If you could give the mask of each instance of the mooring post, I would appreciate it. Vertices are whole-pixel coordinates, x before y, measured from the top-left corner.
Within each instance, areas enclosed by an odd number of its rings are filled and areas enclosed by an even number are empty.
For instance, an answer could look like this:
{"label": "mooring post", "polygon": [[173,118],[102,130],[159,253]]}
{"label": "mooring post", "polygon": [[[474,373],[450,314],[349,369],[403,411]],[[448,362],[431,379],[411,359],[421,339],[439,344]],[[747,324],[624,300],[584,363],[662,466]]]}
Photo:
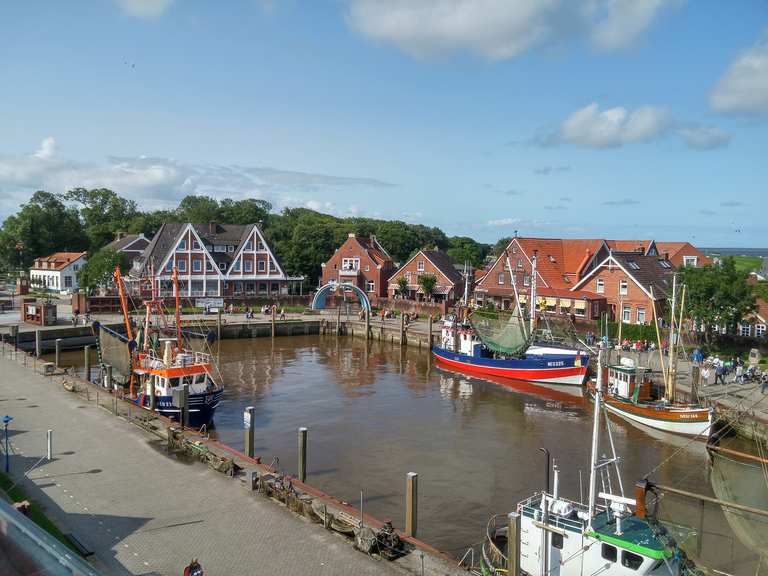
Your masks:
{"label": "mooring post", "polygon": [[336,334],[338,337],[341,333],[341,326],[340,322],[341,318],[341,305],[337,305],[337,309],[336,330]]}
{"label": "mooring post", "polygon": [[182,407],[181,420],[182,430],[186,427],[188,427],[189,411],[189,384],[184,384],[182,388]]}
{"label": "mooring post", "polygon": [[53,459],[53,430],[48,429],[47,432],[47,458],[49,461]]}
{"label": "mooring post", "polygon": [[298,476],[300,482],[306,482],[307,445],[307,438],[308,430],[305,426],[298,429]]}
{"label": "mooring post", "polygon": [[217,307],[217,341],[218,343],[221,339],[222,319],[222,306]]}
{"label": "mooring post", "polygon": [[42,331],[38,328],[35,332],[35,353],[38,358],[42,355]]}
{"label": "mooring post", "polygon": [[695,365],[691,367],[691,402],[698,402],[698,391],[700,383],[701,374],[699,366]]}
{"label": "mooring post", "polygon": [[370,310],[366,309],[365,314],[365,321],[366,337],[366,341],[372,339],[371,327],[370,322],[370,314],[371,314]]}
{"label": "mooring post", "polygon": [[433,321],[432,314],[428,314],[428,346],[431,350],[432,344],[432,335]]}
{"label": "mooring post", "polygon": [[106,364],[108,365],[104,365],[104,379],[105,377],[104,383],[105,387],[111,390],[113,389],[113,372],[112,365]]}
{"label": "mooring post", "polygon": [[508,514],[507,561],[507,572],[508,576],[518,576],[520,572],[519,567],[519,552],[520,530],[519,513],[513,512]]}
{"label": "mooring post", "polygon": [[90,346],[86,345],[84,348],[84,376],[85,380],[90,381]]}
{"label": "mooring post", "polygon": [[154,381],[150,379],[148,380],[149,394],[149,406],[151,411],[154,411],[156,408],[156,396],[155,385]]}
{"label": "mooring post", "polygon": [[252,406],[247,406],[244,411],[244,443],[246,456],[254,459],[255,453],[255,408]]}
{"label": "mooring post", "polygon": [[275,329],[276,305],[273,304],[273,305],[271,309],[271,336],[274,340],[275,336]]}
{"label": "mooring post", "polygon": [[401,312],[400,317],[400,346],[404,346],[405,326],[405,317],[403,312]]}
{"label": "mooring post", "polygon": [[58,337],[55,341],[55,366],[57,369],[60,368],[60,355],[61,351],[62,339]]}
{"label": "mooring post", "polygon": [[405,535],[408,537],[415,537],[417,532],[417,518],[418,496],[418,474],[414,472],[408,472],[406,478],[406,522]]}

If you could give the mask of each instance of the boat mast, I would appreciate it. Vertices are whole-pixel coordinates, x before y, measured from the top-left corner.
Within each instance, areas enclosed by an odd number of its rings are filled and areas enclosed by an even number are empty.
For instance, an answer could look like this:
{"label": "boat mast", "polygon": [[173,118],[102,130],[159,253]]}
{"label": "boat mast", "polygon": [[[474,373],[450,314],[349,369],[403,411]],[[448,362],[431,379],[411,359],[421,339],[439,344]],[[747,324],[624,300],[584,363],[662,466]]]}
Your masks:
{"label": "boat mast", "polygon": [[468,267],[468,263],[465,259],[464,270],[464,306],[468,308],[468,296],[469,288]]}
{"label": "boat mast", "polygon": [[174,288],[175,306],[175,316],[177,336],[177,346],[180,351],[182,346],[182,342],[180,318],[180,306],[179,289],[178,272],[176,267],[174,264],[172,274],[172,279]]}
{"label": "boat mast", "polygon": [[525,326],[524,317],[521,306],[520,302],[519,295],[516,284],[516,277],[511,264],[507,250],[505,250],[505,254],[506,264],[509,270],[510,274],[511,282],[513,289],[515,299],[516,303],[516,308],[521,320],[521,325],[524,337],[527,339],[528,336],[525,332]]}
{"label": "boat mast", "polygon": [[[670,363],[671,361],[670,371],[672,375],[671,380],[670,401],[674,403],[676,392],[676,380],[677,358],[677,351],[675,351],[675,355],[671,358]],[[676,340],[681,339],[681,333],[686,292],[686,286],[684,283],[682,287],[680,306],[679,307],[679,318],[677,324]]]}
{"label": "boat mast", "polygon": [[537,251],[534,251],[534,254],[531,260],[532,271],[531,276],[531,289],[530,291],[531,301],[529,306],[530,310],[530,334],[532,338],[535,333],[536,327],[536,308],[537,304],[536,297],[536,293],[537,261]]}
{"label": "boat mast", "polygon": [[592,520],[595,515],[596,497],[596,479],[598,463],[599,440],[599,436],[601,413],[601,406],[603,383],[603,369],[602,362],[604,350],[601,342],[598,352],[597,363],[597,374],[594,401],[593,425],[591,453],[589,489],[588,530],[592,531]]}
{"label": "boat mast", "polygon": [[676,274],[673,274],[673,278],[672,297],[670,317],[669,340],[668,346],[669,362],[669,369],[667,375],[666,393],[665,396],[668,401],[672,401],[674,393],[674,380],[675,376],[674,371],[675,345],[675,323],[676,311],[677,291]]}

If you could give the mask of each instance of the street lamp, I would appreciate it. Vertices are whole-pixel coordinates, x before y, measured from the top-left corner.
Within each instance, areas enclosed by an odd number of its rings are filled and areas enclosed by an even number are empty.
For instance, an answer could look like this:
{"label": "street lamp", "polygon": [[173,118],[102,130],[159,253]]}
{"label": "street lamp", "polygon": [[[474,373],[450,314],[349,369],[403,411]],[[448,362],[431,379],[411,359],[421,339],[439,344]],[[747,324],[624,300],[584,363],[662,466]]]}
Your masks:
{"label": "street lamp", "polygon": [[1,419],[4,425],[5,445],[5,469],[6,475],[10,470],[9,450],[8,443],[8,427],[9,423],[13,420],[13,417],[6,415]]}
{"label": "street lamp", "polygon": [[550,477],[551,461],[551,457],[550,453],[548,449],[543,447],[537,449],[542,452],[546,455],[546,462],[545,485],[545,492],[549,493],[550,485]]}

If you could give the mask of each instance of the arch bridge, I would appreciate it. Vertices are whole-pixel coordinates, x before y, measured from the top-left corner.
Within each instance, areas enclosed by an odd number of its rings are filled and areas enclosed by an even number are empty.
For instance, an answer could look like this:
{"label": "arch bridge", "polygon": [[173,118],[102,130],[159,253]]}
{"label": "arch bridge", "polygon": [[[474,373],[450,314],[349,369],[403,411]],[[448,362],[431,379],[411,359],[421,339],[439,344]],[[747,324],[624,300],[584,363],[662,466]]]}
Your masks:
{"label": "arch bridge", "polygon": [[352,284],[342,283],[330,283],[321,287],[316,293],[312,301],[311,308],[316,310],[325,308],[327,299],[329,295],[340,290],[344,291],[349,290],[353,291],[357,297],[360,304],[369,314],[371,311],[371,304],[365,292],[358,287]]}

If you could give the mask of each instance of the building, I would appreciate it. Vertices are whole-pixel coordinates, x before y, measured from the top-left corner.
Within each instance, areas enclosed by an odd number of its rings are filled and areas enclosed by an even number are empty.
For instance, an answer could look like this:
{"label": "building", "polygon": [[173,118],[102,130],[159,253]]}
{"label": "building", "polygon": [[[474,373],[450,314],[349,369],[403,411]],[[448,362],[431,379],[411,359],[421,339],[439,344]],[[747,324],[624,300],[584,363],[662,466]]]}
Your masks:
{"label": "building", "polygon": [[161,296],[173,295],[172,277],[173,267],[177,268],[181,297],[274,297],[289,293],[289,284],[303,281],[302,277],[290,278],[264,238],[257,224],[237,225],[212,222],[207,224],[177,223],[164,223],[140,256],[135,259],[130,275],[135,278],[153,277]]}
{"label": "building", "polygon": [[87,252],[58,252],[46,257],[36,258],[29,272],[31,287],[37,287],[61,293],[75,292],[79,287],[77,273],[87,262]]}
{"label": "building", "polygon": [[117,251],[126,255],[128,270],[132,267],[134,260],[140,256],[149,244],[150,240],[145,237],[143,233],[139,234],[130,234],[118,233],[117,238],[105,246],[104,249]]}
{"label": "building", "polygon": [[[399,278],[406,278],[408,291],[405,297],[411,300],[426,300],[430,299],[435,302],[444,302],[449,306],[463,297],[465,280],[463,276],[457,269],[452,259],[444,252],[437,250],[420,250],[393,274],[389,281],[388,290],[389,297],[394,299],[399,293]],[[422,275],[433,275],[436,279],[435,287],[428,299],[418,281]]]}
{"label": "building", "polygon": [[654,307],[657,314],[662,314],[662,302],[671,294],[673,267],[669,261],[659,256],[645,255],[639,252],[612,252],[607,257],[595,266],[573,286],[572,291],[588,290],[606,298],[608,314],[615,319],[620,319],[625,323],[647,324],[653,321]]}
{"label": "building", "polygon": [[387,296],[387,283],[395,268],[392,259],[384,248],[372,234],[369,238],[359,237],[353,233],[349,233],[348,238],[334,253],[328,261],[322,264],[321,284],[338,283],[353,284],[365,292],[372,304]]}
{"label": "building", "polygon": [[573,290],[576,283],[610,253],[605,241],[597,239],[562,239],[514,237],[505,250],[475,283],[474,296],[478,304],[491,303],[502,309],[510,309],[516,306],[515,292],[519,293],[521,306],[528,307],[531,290],[532,263],[535,255],[537,264],[536,283],[538,309],[554,315],[573,315],[578,318],[597,319],[606,308],[606,296],[587,290]]}
{"label": "building", "polygon": [[768,324],[768,302],[760,298],[756,299],[756,309],[742,319],[737,328],[737,334],[746,337],[765,338],[768,334],[766,328]]}
{"label": "building", "polygon": [[676,268],[687,266],[700,267],[712,264],[712,260],[700,250],[688,242],[668,242],[649,240],[606,240],[607,245],[610,249],[617,252],[635,252],[649,256],[658,256],[667,260]]}

